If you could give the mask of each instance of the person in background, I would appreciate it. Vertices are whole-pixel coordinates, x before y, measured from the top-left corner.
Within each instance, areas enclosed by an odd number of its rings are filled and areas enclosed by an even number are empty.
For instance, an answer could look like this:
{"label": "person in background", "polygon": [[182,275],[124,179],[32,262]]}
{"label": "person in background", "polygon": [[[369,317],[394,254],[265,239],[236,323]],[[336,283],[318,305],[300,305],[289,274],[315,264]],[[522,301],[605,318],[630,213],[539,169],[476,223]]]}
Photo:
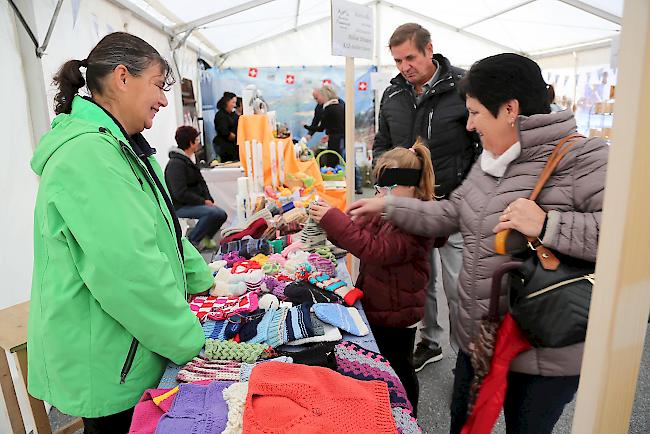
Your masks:
{"label": "person in background", "polygon": [[[434,243],[433,239],[412,235],[398,228],[388,221],[377,216],[361,223],[352,221],[348,215],[322,202],[309,207],[310,216],[323,228],[332,243],[348,251],[360,259],[359,276],[355,285],[364,292],[362,303],[380,352],[391,364],[404,386],[416,417],[419,392],[419,382],[411,361],[415,342],[416,324],[423,317],[426,295],[426,287],[430,277],[429,257]],[[396,148],[384,154],[374,167],[377,197],[391,196],[413,198],[423,201],[432,201],[434,196],[434,175],[429,152],[426,146],[419,142],[409,149]]]}
{"label": "person in background", "polygon": [[[469,113],[467,129],[477,132],[481,137],[483,152],[460,187],[453,192],[448,200],[426,202],[395,196],[361,200],[352,204],[349,212],[355,219],[383,214],[386,219],[404,230],[420,236],[442,236],[460,231],[465,241],[461,274],[458,285],[458,312],[453,317],[451,331],[461,347],[456,361],[451,409],[451,434],[459,434],[468,416],[468,398],[474,372],[470,357],[470,344],[479,333],[481,321],[488,313],[493,275],[496,269],[513,258],[512,254],[500,255],[495,252],[495,235],[506,229],[536,238],[541,244],[563,255],[592,262],[596,261],[609,147],[603,138],[578,138],[541,191],[536,202],[528,199],[549,157],[560,140],[576,132],[576,121],[571,110],[550,112],[547,89],[539,67],[533,60],[513,53],[506,53],[485,58],[475,63],[460,84]],[[560,348],[534,348],[517,356],[510,364],[504,406],[506,432],[516,434],[550,434],[566,404],[572,401],[578,386],[584,342]],[[507,303],[501,302],[501,314],[505,314]],[[524,236],[519,247],[527,249]],[[504,286],[503,300],[507,299]]]}
{"label": "person in background", "polygon": [[[345,105],[341,103],[334,89],[330,86],[326,85],[319,89],[319,94],[323,102],[323,109],[320,123],[316,130],[320,132],[324,131],[325,135],[321,140],[322,143],[327,143],[328,149],[338,152],[344,159],[346,155],[345,148]],[[359,168],[355,164],[355,194],[362,194],[362,182]],[[325,160],[328,167],[334,167],[341,162],[335,155],[328,155]]]}
{"label": "person in background", "polygon": [[234,111],[236,104],[237,98],[234,93],[226,91],[217,103],[217,113],[215,114],[214,123],[216,134],[213,142],[216,154],[220,157],[221,162],[234,161],[239,161],[239,152],[237,142],[237,115]]}
{"label": "person in background", "polygon": [[[430,33],[419,24],[408,23],[397,27],[389,41],[389,48],[400,73],[391,80],[391,84],[384,92],[380,103],[379,124],[373,147],[373,160],[377,161],[383,153],[396,147],[410,147],[417,137],[421,137],[429,148],[433,164],[436,169],[436,189],[437,199],[447,199],[453,190],[461,184],[476,158],[478,137],[464,128],[468,116],[464,100],[457,90],[457,83],[466,71],[452,66],[448,59],[440,54],[434,54]],[[440,360],[444,357],[439,344],[442,338],[443,330],[439,323],[436,293],[436,278],[441,278],[451,317],[457,309],[457,283],[462,260],[463,242],[460,233],[450,234],[445,246],[434,250],[431,259],[432,271],[424,317],[420,329],[421,340],[418,344],[413,359],[415,368],[419,372],[426,364]],[[457,347],[452,335],[452,348]],[[437,269],[438,256],[442,267]]]}
{"label": "person in background", "polygon": [[548,98],[550,107],[552,112],[556,112],[564,110],[565,109],[555,102],[556,96],[555,91],[553,85],[549,84],[547,86]]}
{"label": "person in background", "polygon": [[[322,118],[324,100],[319,88],[314,88],[312,92],[313,99],[315,100],[317,104],[314,110],[314,115],[312,121],[310,125],[304,125],[304,127],[308,132],[305,138],[309,141],[314,134],[319,131],[319,129]],[[338,102],[344,106],[345,102],[340,98],[338,98]]]}
{"label": "person in background", "polygon": [[191,158],[200,146],[200,133],[194,128],[190,126],[181,126],[176,130],[175,138],[178,148],[173,148],[169,153],[169,161],[165,169],[165,180],[170,192],[173,204],[179,217],[198,219],[198,222],[188,235],[189,241],[200,250],[207,249],[216,249],[217,245],[213,237],[225,222],[228,216],[224,210],[216,206],[199,168]]}
{"label": "person in background", "polygon": [[236,133],[238,130],[239,117],[243,115],[243,102],[242,97],[236,97],[235,114],[235,125],[234,129]]}
{"label": "person in background", "polygon": [[[42,137],[31,161],[31,167],[40,178],[34,216],[34,261],[28,329],[28,391],[34,397],[50,403],[66,414],[83,417],[84,433],[126,433],[129,429],[134,407],[145,390],[157,386],[169,359],[178,364],[184,364],[198,354],[206,341],[199,320],[188,309],[186,295],[207,291],[213,284],[212,273],[198,251],[184,238],[152,148],[140,133],[152,127],[157,112],[168,105],[166,92],[174,82],[171,66],[148,42],[128,33],[116,32],[107,35],[92,49],[86,59],[66,61],[53,78],[58,90],[54,98],[55,117],[50,131]],[[76,94],[85,84],[91,97]]]}

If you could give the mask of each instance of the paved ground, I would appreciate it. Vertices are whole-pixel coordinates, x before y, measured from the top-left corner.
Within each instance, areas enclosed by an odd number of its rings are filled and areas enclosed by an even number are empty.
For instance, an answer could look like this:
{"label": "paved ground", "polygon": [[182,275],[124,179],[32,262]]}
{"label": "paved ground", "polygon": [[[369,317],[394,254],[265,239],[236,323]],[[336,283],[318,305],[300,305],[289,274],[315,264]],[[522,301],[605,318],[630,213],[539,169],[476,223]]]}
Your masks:
{"label": "paved ground", "polygon": [[[419,373],[420,387],[419,422],[425,433],[430,434],[440,434],[449,432],[449,409],[453,380],[453,369],[455,362],[455,355],[449,344],[448,337],[446,341],[441,343],[445,358],[434,364],[429,364]],[[646,337],[645,348],[637,385],[637,390],[634,407],[631,419],[629,433],[634,434],[645,434],[650,433],[650,339]],[[561,434],[570,433],[574,407],[572,402],[565,410],[555,429],[553,434]],[[441,324],[445,330],[449,330],[447,305],[443,290],[438,290],[438,305],[441,310],[440,314]],[[68,417],[53,409],[50,415],[54,429],[67,421]],[[505,425],[501,416],[493,433],[500,434],[505,433]],[[365,189],[363,197],[372,197],[372,189]],[[650,327],[646,334],[650,335]]]}

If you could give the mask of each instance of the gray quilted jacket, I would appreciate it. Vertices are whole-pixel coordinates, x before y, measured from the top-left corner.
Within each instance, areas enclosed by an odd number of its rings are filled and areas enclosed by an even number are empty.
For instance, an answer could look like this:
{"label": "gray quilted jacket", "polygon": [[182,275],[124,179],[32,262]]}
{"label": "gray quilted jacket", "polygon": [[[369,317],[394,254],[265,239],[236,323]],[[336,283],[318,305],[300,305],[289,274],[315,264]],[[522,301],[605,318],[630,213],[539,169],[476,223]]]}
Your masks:
{"label": "gray quilted jacket", "polygon": [[[500,179],[482,172],[479,162],[475,163],[465,181],[451,195],[449,200],[425,202],[419,200],[389,196],[385,210],[387,218],[403,229],[422,236],[442,236],[461,231],[464,241],[463,262],[458,284],[458,305],[451,313],[451,331],[463,351],[469,353],[469,343],[478,330],[480,321],[488,311],[492,271],[511,258],[494,253],[494,228],[506,206],[518,198],[528,198],[553,148],[561,138],[576,131],[575,119],[569,110],[545,115],[519,116],[518,124],[522,154],[510,164]],[[537,202],[548,214],[547,230],[542,241],[544,245],[559,252],[578,258],[595,261],[597,249],[608,155],[608,146],[601,138],[579,140],[565,156],[539,196]],[[579,375],[584,344],[576,344],[569,347],[533,349],[522,354],[513,361],[510,370],[531,374],[549,376]],[[502,296],[500,303],[501,310],[505,313],[506,299]]]}

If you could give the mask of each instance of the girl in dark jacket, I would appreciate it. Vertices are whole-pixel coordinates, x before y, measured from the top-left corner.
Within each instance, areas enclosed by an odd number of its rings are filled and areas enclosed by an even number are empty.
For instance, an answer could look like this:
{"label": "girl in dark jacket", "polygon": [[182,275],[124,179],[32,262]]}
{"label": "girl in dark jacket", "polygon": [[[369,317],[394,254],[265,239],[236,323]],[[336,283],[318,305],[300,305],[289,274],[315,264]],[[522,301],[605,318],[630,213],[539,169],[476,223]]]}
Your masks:
{"label": "girl in dark jacket", "polygon": [[234,161],[239,161],[239,153],[237,143],[237,134],[238,114],[233,111],[235,109],[237,98],[235,94],[231,92],[224,92],[223,96],[217,103],[218,112],[215,115],[214,122],[216,133],[214,140],[214,148],[216,153],[220,158],[221,162]]}
{"label": "girl in dark jacket", "polygon": [[[390,363],[403,383],[416,417],[419,388],[418,379],[411,363],[416,331],[415,325],[423,318],[427,284],[430,276],[429,256],[435,240],[406,233],[380,217],[375,217],[367,221],[353,221],[345,214],[322,201],[310,207],[311,216],[326,232],[330,241],[336,245],[349,251],[360,259],[359,277],[355,285],[365,293],[362,303],[380,352]],[[374,174],[377,183],[375,187],[378,196],[392,195],[420,199],[426,201],[433,199],[434,176],[429,149],[419,142],[409,149],[399,147],[385,153],[375,165]]]}

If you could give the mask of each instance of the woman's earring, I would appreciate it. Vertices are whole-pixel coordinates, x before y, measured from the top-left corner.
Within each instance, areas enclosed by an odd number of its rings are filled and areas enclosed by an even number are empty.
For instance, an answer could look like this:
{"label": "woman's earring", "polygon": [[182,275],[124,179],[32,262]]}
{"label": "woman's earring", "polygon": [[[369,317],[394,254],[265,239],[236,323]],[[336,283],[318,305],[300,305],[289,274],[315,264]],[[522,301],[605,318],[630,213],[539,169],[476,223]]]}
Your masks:
{"label": "woman's earring", "polygon": [[515,123],[514,119],[511,119],[510,121],[510,125],[513,129],[515,127]]}

